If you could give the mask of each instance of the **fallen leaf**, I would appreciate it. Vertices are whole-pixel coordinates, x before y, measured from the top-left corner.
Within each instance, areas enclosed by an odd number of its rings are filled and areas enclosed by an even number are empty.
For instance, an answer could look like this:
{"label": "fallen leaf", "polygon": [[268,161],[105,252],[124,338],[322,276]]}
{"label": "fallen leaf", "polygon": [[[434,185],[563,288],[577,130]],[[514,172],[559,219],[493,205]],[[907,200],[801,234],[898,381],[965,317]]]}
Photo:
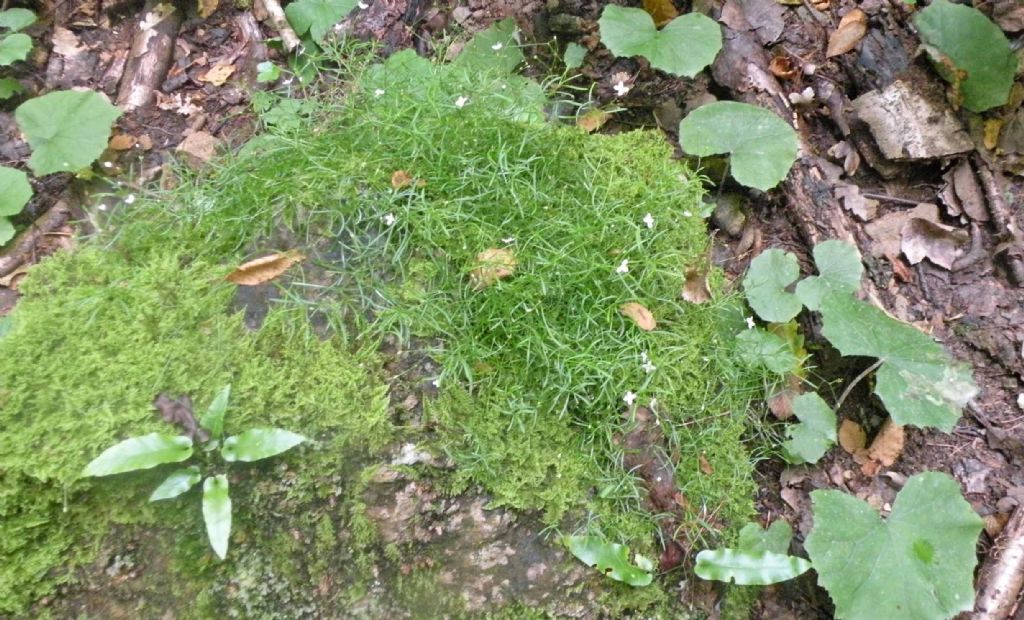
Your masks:
{"label": "fallen leaf", "polygon": [[918,264],[926,257],[933,263],[946,269],[950,269],[957,258],[963,254],[963,249],[969,238],[966,231],[937,223],[928,219],[916,218],[911,218],[903,226],[901,230],[901,250],[911,264]]}
{"label": "fallen leaf", "polygon": [[492,285],[501,279],[507,278],[515,273],[518,264],[515,255],[509,249],[491,248],[477,254],[474,268],[470,273],[470,279],[477,291]]}
{"label": "fallen leaf", "polygon": [[998,144],[1000,132],[1003,124],[1003,119],[994,118],[985,120],[983,127],[983,145],[990,150],[994,150]]}
{"label": "fallen leaf", "polygon": [[853,49],[867,33],[867,16],[861,9],[855,9],[843,16],[837,28],[832,34],[829,39],[826,57],[831,57],[843,54]]}
{"label": "fallen leaf", "polygon": [[277,253],[255,259],[242,264],[225,278],[229,281],[241,285],[252,286],[265,283],[279,276],[289,269],[292,265],[305,259],[303,254],[293,251],[282,253]]}
{"label": "fallen leaf", "polygon": [[860,153],[846,141],[839,141],[828,149],[828,154],[836,160],[843,159],[843,170],[847,175],[851,177],[856,173],[859,168],[860,162]]}
{"label": "fallen leaf", "polygon": [[912,209],[894,211],[866,224],[864,228],[873,241],[871,248],[871,255],[878,257],[889,255],[895,256],[900,253],[902,227],[910,218],[922,218],[937,221],[939,216],[938,207],[931,203],[922,203]]}
{"label": "fallen leaf", "polygon": [[217,10],[219,4],[219,0],[198,0],[198,11],[199,17],[204,19],[208,17]]}
{"label": "fallen leaf", "polygon": [[656,320],[651,312],[644,306],[637,302],[630,302],[620,306],[620,312],[627,317],[633,320],[639,328],[645,331],[653,331],[656,327]]}
{"label": "fallen leaf", "polygon": [[773,75],[781,79],[790,80],[796,77],[798,73],[798,68],[790,57],[786,56],[773,56],[769,64],[769,68]]}
{"label": "fallen leaf", "polygon": [[867,439],[866,434],[861,425],[849,419],[843,419],[838,430],[838,442],[845,451],[850,454],[856,454],[865,448]]}
{"label": "fallen leaf", "polygon": [[400,189],[411,186],[415,183],[416,187],[423,187],[426,185],[426,181],[421,179],[414,179],[406,170],[396,170],[392,175],[391,180],[391,184],[394,189]]}
{"label": "fallen leaf", "polygon": [[595,108],[588,111],[578,118],[577,122],[577,126],[587,133],[592,133],[603,127],[611,117],[611,114],[598,108]]}
{"label": "fallen leaf", "polygon": [[831,0],[811,0],[811,5],[816,9],[820,11],[824,11],[831,7]]}
{"label": "fallen leaf", "polygon": [[235,66],[230,64],[222,65],[216,65],[209,70],[202,76],[201,80],[216,86],[222,86],[227,80],[235,72]]}
{"label": "fallen leaf", "polygon": [[147,151],[152,149],[153,145],[152,138],[147,134],[142,134],[138,139],[138,144],[141,149]]}
{"label": "fallen leaf", "polygon": [[72,31],[58,26],[54,28],[53,34],[51,35],[52,47],[53,52],[66,58],[71,58],[86,50],[84,46],[80,45],[80,41]]}
{"label": "fallen leaf", "polygon": [[108,148],[117,151],[122,151],[130,149],[136,144],[137,140],[135,137],[129,134],[119,133],[110,138],[108,144]]}
{"label": "fallen leaf", "polygon": [[793,417],[793,399],[800,394],[789,388],[785,388],[768,398],[767,404],[772,414],[779,420],[787,420]]}
{"label": "fallen leaf", "polygon": [[671,0],[643,0],[643,9],[648,12],[657,26],[661,26],[679,15],[678,11],[673,4]]}
{"label": "fallen leaf", "polygon": [[699,456],[699,465],[702,472],[706,475],[711,475],[715,472],[707,459],[702,452]]}
{"label": "fallen leaf", "polygon": [[175,150],[185,155],[186,162],[194,169],[199,169],[207,163],[216,155],[216,151],[220,144],[220,141],[212,135],[204,131],[196,131],[185,138],[178,146]]}
{"label": "fallen leaf", "polygon": [[686,301],[697,304],[705,303],[711,299],[711,294],[708,286],[707,273],[702,270],[691,268],[686,270],[684,283],[681,296]]}
{"label": "fallen leaf", "polygon": [[902,452],[905,439],[904,427],[894,424],[891,420],[887,420],[881,428],[868,449],[868,456],[873,460],[886,467],[893,465]]}
{"label": "fallen leaf", "polygon": [[153,400],[153,407],[157,409],[164,421],[181,427],[186,435],[193,439],[203,442],[207,441],[210,437],[209,433],[200,426],[199,420],[194,416],[192,400],[187,396],[181,396],[176,399],[171,397],[165,393],[161,393]]}
{"label": "fallen leaf", "polygon": [[842,183],[836,186],[834,190],[836,198],[841,199],[844,208],[853,213],[856,217],[862,221],[868,221],[873,219],[877,216],[878,206],[879,204],[877,200],[865,198],[860,192],[860,188],[855,185]]}
{"label": "fallen leaf", "polygon": [[989,218],[983,189],[977,179],[969,161],[965,158],[954,168],[952,176],[953,187],[960,207],[973,221],[987,222]]}

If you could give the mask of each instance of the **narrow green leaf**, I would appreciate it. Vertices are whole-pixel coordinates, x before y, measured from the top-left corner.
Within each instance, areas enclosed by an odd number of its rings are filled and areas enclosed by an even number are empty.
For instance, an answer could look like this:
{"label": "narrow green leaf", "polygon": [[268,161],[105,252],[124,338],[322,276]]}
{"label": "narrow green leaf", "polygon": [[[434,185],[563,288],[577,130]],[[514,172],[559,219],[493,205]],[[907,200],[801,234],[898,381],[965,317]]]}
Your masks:
{"label": "narrow green leaf", "polygon": [[478,33],[466,44],[456,58],[452,62],[450,66],[475,73],[490,71],[498,71],[502,73],[512,73],[524,58],[517,39],[518,28],[514,19],[507,18],[494,23],[485,30]]}
{"label": "narrow green leaf", "polygon": [[31,198],[33,193],[28,177],[23,171],[8,167],[0,166],[0,216],[10,216],[18,214]]}
{"label": "narrow green leaf", "polygon": [[307,440],[303,436],[281,429],[271,428],[273,429],[251,429],[235,436],[229,437],[225,440],[221,450],[223,458],[230,462],[238,461],[249,462],[264,459],[284,452]]}
{"label": "narrow green leaf", "polygon": [[679,123],[679,142],[684,151],[690,155],[703,156],[729,153],[733,177],[741,184],[766,191],[778,185],[786,176],[798,154],[798,136],[787,122],[769,110],[744,103],[724,101],[706,104],[696,109]]}
{"label": "narrow green leaf", "polygon": [[737,546],[740,551],[753,553],[766,551],[778,554],[787,554],[792,537],[792,527],[785,521],[780,519],[772,523],[769,528],[763,529],[756,523],[748,523],[740,530]]}
{"label": "narrow green leaf", "polygon": [[219,440],[223,434],[223,423],[225,414],[229,401],[231,389],[231,385],[229,384],[222,388],[211,403],[209,407],[200,420],[200,426],[210,432],[212,439]]}
{"label": "narrow green leaf", "polygon": [[792,579],[802,574],[811,568],[811,563],[803,558],[765,551],[749,552],[726,548],[700,551],[697,556],[694,572],[703,579],[727,582],[734,581],[739,585],[768,585]]}
{"label": "narrow green leaf", "polygon": [[29,167],[39,176],[62,171],[78,171],[88,166],[99,157],[106,148],[112,123],[120,116],[120,110],[111,104],[100,94],[90,91],[56,91],[26,101],[15,110],[15,118],[20,129],[33,149]]}
{"label": "narrow green leaf", "polygon": [[0,66],[6,66],[25,59],[32,48],[32,42],[30,37],[22,33],[15,33],[0,37]]}
{"label": "narrow green leaf", "polygon": [[106,476],[131,471],[151,468],[161,464],[179,462],[188,459],[192,453],[192,440],[187,436],[152,433],[147,435],[129,438],[107,449],[92,461],[83,469],[82,476]]}
{"label": "narrow green leaf", "polygon": [[793,352],[791,347],[782,337],[759,328],[753,328],[744,330],[737,335],[738,352],[742,360],[749,365],[756,368],[765,368],[777,374],[787,375],[798,370],[802,361]]}
{"label": "narrow green leaf", "polygon": [[204,480],[203,491],[202,510],[210,544],[217,556],[222,560],[226,558],[232,524],[232,504],[229,495],[229,485],[226,475],[221,474],[215,477],[209,477]]}
{"label": "narrow green leaf", "polygon": [[314,42],[321,43],[329,30],[338,23],[355,8],[357,0],[296,0],[285,7],[286,18],[297,34],[301,36],[308,33]]}
{"label": "narrow green leaf", "polygon": [[189,467],[176,470],[172,473],[154,490],[149,499],[150,502],[168,499],[176,497],[186,492],[196,484],[198,483],[201,478],[200,468],[194,465]]}
{"label": "narrow green leaf", "polygon": [[582,66],[588,50],[583,46],[575,42],[571,42],[567,44],[564,54],[564,61],[566,68],[571,70]]}
{"label": "narrow green leaf", "polygon": [[644,9],[630,8],[610,4],[605,6],[599,21],[601,41],[614,55],[624,57],[641,56],[647,59],[653,67],[675,75],[692,77],[713,62],[722,45],[721,29],[717,22],[699,13],[689,13],[673,19],[659,31],[650,15]]}
{"label": "narrow green leaf", "polygon": [[0,28],[6,28],[13,32],[19,31],[36,22],[37,18],[34,12],[30,10],[22,8],[12,8],[4,11],[0,11]]}
{"label": "narrow green leaf", "polygon": [[571,553],[584,563],[612,579],[626,583],[633,586],[647,586],[652,582],[653,576],[650,572],[640,569],[629,562],[629,547],[615,543],[609,543],[596,536],[570,536],[565,540]]}
{"label": "narrow green leaf", "polygon": [[832,294],[843,294],[852,295],[859,289],[863,267],[858,249],[851,244],[836,240],[828,240],[816,245],[813,251],[815,262],[819,275],[807,277],[798,283],[795,292],[797,296],[809,310],[818,310],[824,296]]}
{"label": "narrow green leaf", "polygon": [[752,260],[748,271],[743,280],[743,286],[748,302],[753,309],[763,320],[779,323],[784,323],[794,318],[802,310],[802,305],[797,296],[785,290],[799,277],[799,268],[796,257],[791,253],[776,249],[768,249]]}
{"label": "narrow green leaf", "polygon": [[961,495],[959,485],[948,476],[933,471],[911,477],[896,498],[889,518],[885,521],[865,502],[839,491],[813,491],[814,525],[804,544],[818,574],[818,581],[830,594],[836,606],[836,617],[843,620],[876,620],[882,618],[912,618],[922,620],[945,620],[973,607],[974,596],[973,577],[977,559],[975,547],[983,522]]}
{"label": "narrow green leaf", "polygon": [[837,437],[836,429],[837,421],[836,415],[824,400],[815,392],[801,394],[793,399],[793,413],[801,421],[797,424],[790,424],[787,429],[790,439],[782,444],[789,462],[795,464],[816,462],[835,444]]}

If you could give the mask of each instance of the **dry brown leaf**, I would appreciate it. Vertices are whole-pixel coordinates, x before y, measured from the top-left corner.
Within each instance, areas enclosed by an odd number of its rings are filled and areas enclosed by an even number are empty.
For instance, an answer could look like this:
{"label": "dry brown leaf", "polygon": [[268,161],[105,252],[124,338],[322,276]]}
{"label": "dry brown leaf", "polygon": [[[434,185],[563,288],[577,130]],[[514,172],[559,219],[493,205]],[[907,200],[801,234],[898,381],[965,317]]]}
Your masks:
{"label": "dry brown leaf", "polygon": [[788,80],[795,78],[799,72],[798,68],[790,57],[786,56],[773,56],[769,64],[769,69],[775,76],[781,79]]}
{"label": "dry brown leaf", "polygon": [[886,467],[893,465],[902,452],[905,438],[904,428],[887,420],[881,428],[868,449],[868,457]]}
{"label": "dry brown leaf", "polygon": [[901,250],[911,264],[916,265],[926,257],[933,263],[949,270],[957,258],[964,253],[969,237],[966,231],[941,224],[927,219],[917,218],[911,218],[903,226],[901,230]]}
{"label": "dry brown leaf", "polygon": [[498,248],[490,248],[477,255],[475,265],[470,274],[470,279],[476,289],[482,289],[492,285],[498,281],[514,274],[518,264],[515,256],[511,250]]}
{"label": "dry brown leaf", "polygon": [[129,134],[119,133],[110,138],[108,144],[108,148],[117,151],[122,151],[130,149],[136,144],[137,140],[135,137]]}
{"label": "dry brown leaf", "polygon": [[867,440],[866,434],[861,425],[849,419],[843,419],[838,430],[838,441],[841,447],[849,454],[856,454],[865,448]]}
{"label": "dry brown leaf", "polygon": [[[831,5],[831,0],[811,0],[811,5],[816,9],[820,11],[825,11],[829,9]],[[801,3],[795,2],[796,5]]]}
{"label": "dry brown leaf", "polygon": [[645,331],[651,331],[655,329],[657,325],[656,320],[651,312],[644,306],[637,302],[630,302],[620,306],[620,312],[627,317],[633,320],[639,328]]}
{"label": "dry brown leaf", "polygon": [[706,475],[713,475],[714,471],[708,460],[702,452],[699,456],[699,465],[702,472]]}
{"label": "dry brown leaf", "polygon": [[304,255],[295,251],[290,251],[283,253],[277,253],[252,260],[242,264],[225,278],[229,281],[241,285],[252,286],[265,283],[279,276],[289,269],[292,265],[305,259]]}
{"label": "dry brown leaf", "polygon": [[139,148],[147,151],[153,149],[153,142],[151,137],[147,134],[142,134],[144,135],[139,136],[138,141]]}
{"label": "dry brown leaf", "polygon": [[686,270],[684,283],[681,296],[686,301],[697,304],[705,303],[711,299],[711,294],[708,286],[707,273],[698,269],[691,268]]}
{"label": "dry brown leaf", "polygon": [[235,71],[235,66],[230,64],[221,64],[215,66],[210,69],[202,76],[201,80],[216,86],[222,86]]}
{"label": "dry brown leaf", "polygon": [[643,0],[643,8],[652,18],[655,23],[659,27],[678,16],[678,12],[671,0]]}
{"label": "dry brown leaf", "polygon": [[418,187],[423,187],[426,185],[426,181],[421,179],[414,179],[406,170],[396,170],[392,175],[391,180],[391,184],[394,189],[401,189],[410,186],[414,184]]}
{"label": "dry brown leaf", "polygon": [[779,420],[789,420],[794,414],[792,406],[793,400],[800,393],[789,388],[785,388],[768,398],[767,404],[772,414]]}
{"label": "dry brown leaf", "polygon": [[587,133],[592,133],[604,126],[611,117],[611,114],[598,108],[594,108],[585,113],[577,119],[577,126]]}
{"label": "dry brown leaf", "polygon": [[861,9],[855,9],[843,16],[836,30],[830,35],[826,56],[831,57],[843,54],[853,49],[867,33],[867,16]]}

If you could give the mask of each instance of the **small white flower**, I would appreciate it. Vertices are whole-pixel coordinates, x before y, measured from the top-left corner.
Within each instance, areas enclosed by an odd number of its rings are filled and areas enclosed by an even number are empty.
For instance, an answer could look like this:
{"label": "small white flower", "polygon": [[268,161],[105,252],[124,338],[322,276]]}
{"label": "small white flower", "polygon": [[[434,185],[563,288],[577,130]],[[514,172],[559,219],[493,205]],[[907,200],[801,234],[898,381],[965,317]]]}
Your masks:
{"label": "small white flower", "polygon": [[625,402],[627,406],[632,406],[637,398],[637,394],[631,391],[627,391],[623,397],[623,401]]}
{"label": "small white flower", "polygon": [[503,44],[500,42],[498,42],[491,46],[491,50],[497,51],[501,50],[503,48]]}
{"label": "small white flower", "polygon": [[807,87],[799,93],[791,93],[787,96],[793,105],[801,105],[813,103],[815,96],[815,92],[812,87]]}
{"label": "small white flower", "polygon": [[133,194],[129,194],[124,200],[125,204],[131,205],[132,204],[136,201],[136,196]]}
{"label": "small white flower", "polygon": [[109,161],[104,161],[102,164],[104,168],[111,168],[113,167],[113,163]]}
{"label": "small white flower", "polygon": [[385,90],[384,89],[376,88],[373,93],[375,98],[379,98],[385,94]]}
{"label": "small white flower", "polygon": [[[653,411],[656,409],[658,402],[656,398],[652,398],[649,404],[649,408]],[[660,423],[660,419],[656,418],[656,423]]]}
{"label": "small white flower", "polygon": [[620,274],[624,274],[629,272],[629,259],[623,259],[620,264],[616,269],[616,273]]}
{"label": "small white flower", "polygon": [[648,229],[653,229],[655,222],[655,220],[651,213],[647,213],[642,220]]}
{"label": "small white flower", "polygon": [[641,352],[641,368],[648,374],[656,370],[657,368],[650,360],[646,352]]}
{"label": "small white flower", "polygon": [[513,237],[507,237],[502,239],[502,242],[507,245],[513,244],[515,242],[515,238]]}
{"label": "small white flower", "polygon": [[459,96],[454,103],[457,108],[462,108],[469,102],[469,98],[465,96]]}
{"label": "small white flower", "polygon": [[754,320],[752,316],[750,317],[746,317],[745,319],[748,329],[753,329],[756,325]]}
{"label": "small white flower", "polygon": [[286,86],[290,86],[293,82],[295,78],[288,78],[283,81],[282,80],[282,85]]}
{"label": "small white flower", "polygon": [[100,202],[97,206],[97,208],[101,211],[105,211],[107,210],[107,206],[105,204],[101,203]]}
{"label": "small white flower", "polygon": [[391,213],[387,213],[382,219],[386,226],[392,226],[397,220],[396,216]]}
{"label": "small white flower", "polygon": [[434,387],[440,387],[440,378],[436,378],[431,381],[431,382]]}
{"label": "small white flower", "polygon": [[692,217],[692,212],[688,211],[683,211],[683,215],[686,217]]}
{"label": "small white flower", "polygon": [[358,8],[362,10],[368,9],[370,5],[367,3],[361,1],[357,3]]}
{"label": "small white flower", "polygon": [[622,97],[626,95],[630,90],[632,86],[626,85],[624,81],[620,80],[613,87],[618,97]]}

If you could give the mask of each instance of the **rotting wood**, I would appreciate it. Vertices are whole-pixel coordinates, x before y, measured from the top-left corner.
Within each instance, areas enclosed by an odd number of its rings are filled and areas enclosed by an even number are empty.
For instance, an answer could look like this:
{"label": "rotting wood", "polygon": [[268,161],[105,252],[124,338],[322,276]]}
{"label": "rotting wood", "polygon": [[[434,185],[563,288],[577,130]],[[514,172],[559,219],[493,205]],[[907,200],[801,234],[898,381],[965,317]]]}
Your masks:
{"label": "rotting wood", "polygon": [[1003,620],[1012,616],[1024,582],[1024,508],[1018,506],[1014,511],[981,568],[978,583],[975,610],[971,620]]}
{"label": "rotting wood", "polygon": [[60,200],[38,218],[32,225],[22,232],[6,247],[0,253],[0,278],[8,275],[24,264],[34,263],[36,258],[35,254],[41,238],[55,232],[67,223],[71,217],[72,211],[65,201]]}
{"label": "rotting wood", "polygon": [[291,52],[302,45],[299,38],[291,27],[281,6],[278,0],[256,0],[256,6],[265,11],[271,24],[278,32],[286,51]]}
{"label": "rotting wood", "polygon": [[[978,178],[984,190],[991,217],[991,222],[997,235],[1017,243],[1020,232],[1017,228],[1004,197],[1002,188],[1005,184],[1000,173],[992,169],[983,157],[976,154],[972,157]],[[1016,286],[1024,286],[1024,262],[1020,255],[1007,252],[1005,259],[1010,280]],[[1017,247],[1016,252],[1022,251]]]}
{"label": "rotting wood", "polygon": [[172,60],[174,43],[182,21],[182,12],[171,5],[150,0],[144,10],[135,35],[117,98],[117,102],[126,112],[149,105],[153,101],[154,92],[165,79]]}
{"label": "rotting wood", "polygon": [[252,88],[256,85],[257,65],[267,60],[268,56],[268,50],[258,23],[252,12],[246,11],[236,16],[235,21],[244,41],[245,51],[242,56],[240,77],[244,87]]}

